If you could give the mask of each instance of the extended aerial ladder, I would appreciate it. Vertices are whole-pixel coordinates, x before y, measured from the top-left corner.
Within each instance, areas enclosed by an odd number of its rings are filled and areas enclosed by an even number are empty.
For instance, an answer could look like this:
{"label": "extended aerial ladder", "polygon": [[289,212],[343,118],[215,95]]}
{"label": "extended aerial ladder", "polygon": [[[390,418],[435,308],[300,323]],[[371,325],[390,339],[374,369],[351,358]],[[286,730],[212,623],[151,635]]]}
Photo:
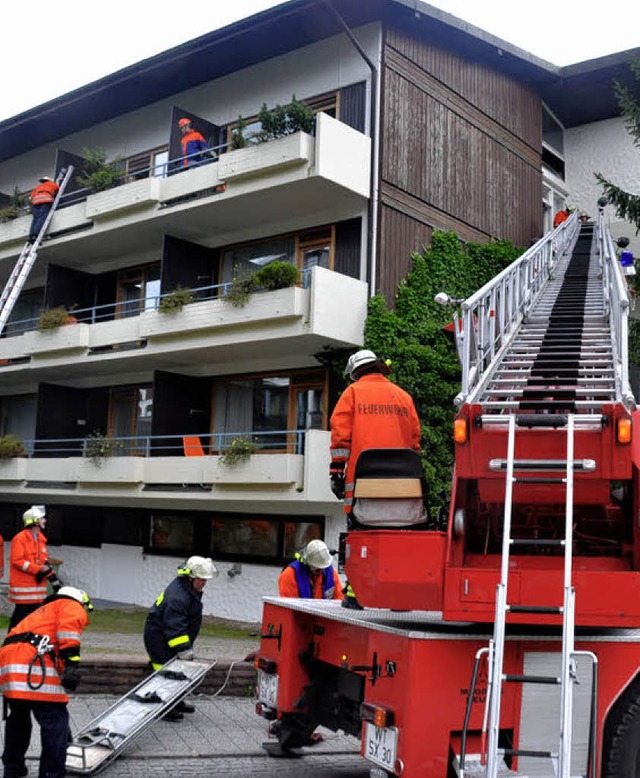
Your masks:
{"label": "extended aerial ladder", "polygon": [[0,296],[0,334],[2,333],[33,266],[36,260],[38,249],[45,235],[67,185],[71,179],[74,169],[72,165],[67,168],[61,170],[57,177],[56,182],[59,186],[58,192],[36,239],[32,242],[26,242],[7,282]]}

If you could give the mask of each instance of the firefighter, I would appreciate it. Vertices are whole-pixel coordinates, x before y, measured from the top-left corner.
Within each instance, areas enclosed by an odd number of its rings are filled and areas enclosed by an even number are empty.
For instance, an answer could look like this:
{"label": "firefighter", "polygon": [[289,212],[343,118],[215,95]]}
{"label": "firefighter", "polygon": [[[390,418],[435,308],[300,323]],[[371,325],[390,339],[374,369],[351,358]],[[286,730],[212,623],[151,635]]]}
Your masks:
{"label": "firefighter", "polygon": [[331,438],[331,454],[330,472],[331,488],[336,498],[344,500],[344,513],[350,514],[352,505],[355,467],[358,457],[363,450],[373,448],[408,448],[420,451],[421,426],[413,401],[409,394],[396,385],[386,377],[391,372],[389,366],[371,350],[360,350],[349,358],[345,373],[353,382],[340,397],[330,418]]}
{"label": "firefighter", "polygon": [[88,621],[87,611],[93,608],[86,593],[74,587],[63,586],[7,635],[0,650],[0,684],[8,713],[6,724],[2,759],[5,778],[14,778],[29,775],[24,758],[30,744],[32,728],[31,713],[41,728],[41,750],[39,774],[42,778],[61,778],[66,775],[65,766],[69,734],[68,696],[65,691],[73,691],[79,683],[79,651],[82,632]]}
{"label": "firefighter", "polygon": [[8,601],[16,604],[8,627],[11,629],[40,605],[47,595],[47,580],[50,580],[54,589],[60,585],[56,576],[48,561],[47,541],[43,531],[46,525],[46,512],[44,506],[34,505],[23,513],[24,528],[13,537],[10,547],[10,564]]}
{"label": "firefighter", "polygon": [[[202,593],[207,582],[219,573],[211,559],[192,555],[178,571],[177,576],[158,597],[148,613],[144,629],[144,641],[153,670],[157,670],[174,657],[187,660],[193,659],[194,655],[193,645],[199,633],[202,619]],[[181,720],[184,713],[193,713],[195,707],[181,700],[164,718],[173,721]]]}
{"label": "firefighter", "polygon": [[28,242],[33,243],[37,238],[59,190],[59,185],[49,177],[44,176],[39,179],[39,183],[31,192],[30,197],[32,208],[32,221],[29,234]]}
{"label": "firefighter", "polygon": [[192,128],[191,120],[187,118],[181,118],[178,123],[182,135],[181,140],[181,149],[183,157],[188,157],[183,160],[183,167],[191,167],[200,165],[204,160],[203,154],[198,154],[198,152],[204,152],[207,148],[207,144],[203,136]]}
{"label": "firefighter", "polygon": [[278,580],[279,596],[311,599],[332,599],[343,600],[342,586],[337,571],[332,566],[331,554],[326,544],[321,540],[316,539],[310,541],[302,554],[296,554],[293,562],[284,568]]}
{"label": "firefighter", "polygon": [[554,217],[553,223],[553,227],[556,228],[565,221],[566,221],[574,210],[574,209],[566,206],[556,213]]}

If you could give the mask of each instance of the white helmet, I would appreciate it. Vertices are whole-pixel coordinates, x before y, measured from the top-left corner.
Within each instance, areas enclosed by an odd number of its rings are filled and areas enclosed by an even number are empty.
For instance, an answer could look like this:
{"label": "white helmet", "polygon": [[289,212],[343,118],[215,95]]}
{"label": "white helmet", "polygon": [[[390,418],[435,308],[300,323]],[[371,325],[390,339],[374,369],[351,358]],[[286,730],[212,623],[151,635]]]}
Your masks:
{"label": "white helmet", "polygon": [[187,575],[192,578],[196,578],[208,580],[218,575],[218,571],[212,559],[199,556],[193,556],[188,558],[183,569],[179,571],[179,574]]}
{"label": "white helmet", "polygon": [[387,375],[391,372],[388,366],[383,360],[378,358],[372,350],[363,349],[350,356],[345,369],[344,375],[349,377],[351,380],[355,380],[357,372],[367,365],[376,364],[382,374]]}
{"label": "white helmet", "polygon": [[331,555],[327,546],[322,540],[315,539],[309,542],[306,547],[304,554],[304,562],[310,567],[320,569],[327,569],[331,564]]}
{"label": "white helmet", "polygon": [[28,527],[37,524],[40,520],[46,516],[46,512],[44,506],[40,505],[34,505],[23,513],[23,520],[25,527]]}
{"label": "white helmet", "polygon": [[55,593],[59,596],[65,596],[73,599],[80,603],[88,610],[93,610],[93,605],[87,593],[84,591],[72,586],[64,585]]}

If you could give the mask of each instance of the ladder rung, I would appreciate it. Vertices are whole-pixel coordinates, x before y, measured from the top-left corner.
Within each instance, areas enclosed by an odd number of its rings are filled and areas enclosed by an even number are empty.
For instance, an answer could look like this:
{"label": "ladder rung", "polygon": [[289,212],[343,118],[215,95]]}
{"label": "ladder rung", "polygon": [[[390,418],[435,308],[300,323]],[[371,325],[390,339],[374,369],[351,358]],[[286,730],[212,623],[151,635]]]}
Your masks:
{"label": "ladder rung", "polygon": [[539,758],[554,758],[558,755],[554,752],[518,749],[500,749],[498,753],[508,756]]}
{"label": "ladder rung", "polygon": [[544,546],[565,546],[565,539],[559,539],[525,538],[511,538],[511,543],[515,545]]}
{"label": "ladder rung", "polygon": [[508,682],[521,683],[545,684],[550,685],[559,685],[561,681],[560,677],[548,676],[518,675],[505,674],[502,679]]}
{"label": "ladder rung", "polygon": [[533,484],[537,483],[541,484],[564,483],[567,481],[563,478],[552,478],[550,477],[546,478],[542,477],[538,478],[534,477],[520,477],[512,479],[514,483],[529,483]]}
{"label": "ladder rung", "polygon": [[[573,416],[575,425],[596,425],[601,426],[606,423],[606,417],[600,414],[582,414]],[[491,424],[508,424],[509,418],[509,414],[484,414],[478,417],[480,425]],[[518,418],[523,417],[536,417],[543,420],[548,419],[553,419],[558,416],[564,416],[564,414],[516,414],[516,424],[519,424]],[[544,421],[541,425],[535,424],[532,426],[548,426]],[[529,425],[519,425],[523,427]],[[553,427],[553,424],[548,425]]]}
{"label": "ladder rung", "polygon": [[[567,460],[523,460],[516,460],[513,461],[514,469],[521,470],[567,470]],[[573,461],[573,469],[585,472],[593,472],[596,468],[596,462],[592,459],[578,459]],[[503,471],[507,469],[507,459],[493,459],[489,461],[489,468],[493,471]]]}
{"label": "ladder rung", "polygon": [[548,614],[553,615],[562,614],[563,610],[563,606],[540,606],[518,605],[507,605],[507,610],[512,613],[531,614]]}

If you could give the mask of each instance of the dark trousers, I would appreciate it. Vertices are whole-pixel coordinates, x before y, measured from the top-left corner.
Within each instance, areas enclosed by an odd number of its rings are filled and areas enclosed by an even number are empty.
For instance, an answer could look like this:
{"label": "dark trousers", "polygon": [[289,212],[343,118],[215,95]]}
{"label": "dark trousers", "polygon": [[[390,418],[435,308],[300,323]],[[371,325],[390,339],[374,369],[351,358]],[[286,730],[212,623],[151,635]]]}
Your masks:
{"label": "dark trousers", "polygon": [[66,751],[69,741],[69,717],[66,703],[54,702],[44,702],[12,699],[7,701],[9,712],[6,722],[4,741],[5,745],[2,757],[5,778],[12,778],[24,774],[25,756],[30,744],[32,729],[31,712],[41,729],[41,747],[40,766],[38,774],[39,778],[63,778],[65,774]]}
{"label": "dark trousers", "polygon": [[30,603],[28,604],[16,604],[9,623],[9,630],[13,629],[15,626],[27,616],[37,609],[43,603]]}
{"label": "dark trousers", "polygon": [[52,206],[52,203],[45,203],[32,206],[32,222],[29,234],[29,239],[31,242],[35,241],[41,229]]}

